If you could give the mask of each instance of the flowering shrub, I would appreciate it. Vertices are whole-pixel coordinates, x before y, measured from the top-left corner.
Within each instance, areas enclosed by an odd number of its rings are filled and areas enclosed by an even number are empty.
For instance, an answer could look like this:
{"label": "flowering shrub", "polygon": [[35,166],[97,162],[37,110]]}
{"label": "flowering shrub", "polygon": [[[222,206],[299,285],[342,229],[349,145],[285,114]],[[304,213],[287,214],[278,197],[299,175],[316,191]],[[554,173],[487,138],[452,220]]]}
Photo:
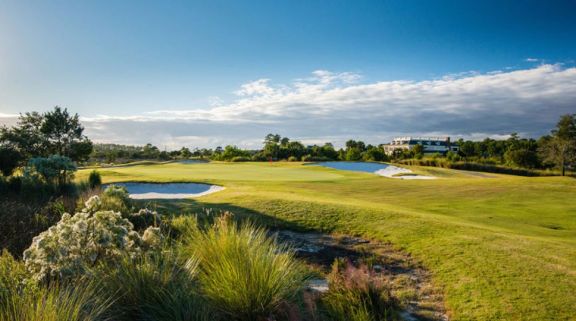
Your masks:
{"label": "flowering shrub", "polygon": [[144,231],[145,238],[141,237],[137,232],[133,230],[133,225],[118,212],[97,210],[100,205],[98,196],[94,196],[86,202],[86,207],[82,212],[71,215],[66,212],[58,223],[34,238],[32,244],[24,253],[25,266],[35,279],[40,281],[52,278],[67,278],[76,276],[84,272],[87,267],[93,266],[100,262],[110,263],[118,259],[124,254],[135,255],[142,251],[159,245],[160,241],[159,230]]}
{"label": "flowering shrub", "polygon": [[134,226],[134,229],[140,231],[146,228],[153,226],[160,226],[162,222],[161,216],[155,211],[150,210],[146,208],[144,208],[135,213],[131,214],[127,217]]}

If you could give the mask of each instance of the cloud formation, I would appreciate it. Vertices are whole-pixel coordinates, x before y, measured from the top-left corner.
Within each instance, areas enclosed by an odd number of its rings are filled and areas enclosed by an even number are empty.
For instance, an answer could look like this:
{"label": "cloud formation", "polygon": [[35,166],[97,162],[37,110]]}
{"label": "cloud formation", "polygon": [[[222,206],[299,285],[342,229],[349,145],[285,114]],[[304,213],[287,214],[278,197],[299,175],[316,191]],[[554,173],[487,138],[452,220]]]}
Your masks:
{"label": "cloud formation", "polygon": [[265,78],[246,83],[234,92],[238,99],[226,104],[217,98],[217,103],[203,109],[179,110],[164,110],[126,117],[101,116],[82,119],[88,134],[95,141],[137,144],[150,142],[169,149],[184,146],[213,147],[219,145],[233,144],[245,147],[259,147],[265,134],[271,132],[312,143],[330,141],[338,145],[350,138],[362,139],[375,144],[385,142],[394,136],[410,134],[429,135],[448,135],[469,138],[482,138],[486,136],[500,136],[515,132],[528,136],[538,136],[548,132],[561,114],[576,113],[576,69],[547,64],[528,69],[485,73],[472,72],[446,76],[439,79],[420,81],[386,81],[371,83],[361,83],[362,76],[356,73],[335,73],[321,70],[315,71],[308,77],[294,80],[291,84],[276,84]]}

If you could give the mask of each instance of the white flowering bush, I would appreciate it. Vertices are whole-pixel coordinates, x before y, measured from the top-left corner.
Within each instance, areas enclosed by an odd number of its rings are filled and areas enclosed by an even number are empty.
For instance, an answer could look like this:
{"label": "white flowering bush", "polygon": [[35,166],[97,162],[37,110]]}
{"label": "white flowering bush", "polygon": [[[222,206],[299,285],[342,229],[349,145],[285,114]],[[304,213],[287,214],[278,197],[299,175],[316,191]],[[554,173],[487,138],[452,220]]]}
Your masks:
{"label": "white flowering bush", "polygon": [[91,197],[85,202],[85,206],[82,210],[82,212],[86,212],[91,213],[98,211],[101,208],[102,202],[99,196],[96,195]]}
{"label": "white flowering bush", "polygon": [[109,263],[119,259],[124,255],[134,256],[142,252],[160,245],[160,231],[144,231],[145,238],[141,237],[133,228],[132,223],[118,212],[111,211],[91,210],[99,208],[98,197],[94,196],[86,202],[86,207],[83,212],[72,215],[65,213],[58,223],[34,238],[32,244],[24,253],[25,266],[35,279],[40,281],[55,278],[63,279],[80,275],[88,268],[94,266],[100,262]]}
{"label": "white flowering bush", "polygon": [[162,223],[162,219],[161,215],[156,212],[146,208],[142,208],[138,212],[130,214],[127,218],[131,221],[135,229],[139,231],[152,226],[160,226]]}

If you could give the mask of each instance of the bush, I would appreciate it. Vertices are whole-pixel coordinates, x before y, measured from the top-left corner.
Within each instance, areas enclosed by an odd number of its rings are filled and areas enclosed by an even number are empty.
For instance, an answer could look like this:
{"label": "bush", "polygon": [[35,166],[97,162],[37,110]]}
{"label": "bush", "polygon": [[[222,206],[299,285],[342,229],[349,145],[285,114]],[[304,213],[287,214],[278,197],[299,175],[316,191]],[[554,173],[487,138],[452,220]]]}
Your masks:
{"label": "bush", "polygon": [[23,156],[20,152],[13,148],[6,146],[0,146],[0,173],[7,177],[11,175],[18,166],[21,161],[23,160]]}
{"label": "bush", "polygon": [[157,212],[146,209],[141,209],[137,212],[131,214],[127,217],[133,225],[135,230],[143,230],[149,227],[157,227],[161,225],[162,221],[162,217]]}
{"label": "bush", "polygon": [[102,183],[102,181],[101,176],[99,172],[95,170],[93,170],[89,175],[88,181],[90,188],[94,189],[95,188],[99,187]]}
{"label": "bush", "polygon": [[63,185],[71,181],[74,176],[74,173],[77,169],[75,165],[70,158],[58,155],[52,155],[46,158],[42,157],[33,158],[29,160],[26,173],[30,175],[39,175],[46,183],[56,185]]}
{"label": "bush", "polygon": [[303,287],[306,276],[303,268],[295,259],[292,251],[284,246],[277,244],[275,240],[267,237],[266,231],[249,224],[239,226],[232,222],[227,215],[217,221],[213,227],[204,232],[192,233],[188,242],[188,250],[199,259],[199,279],[202,293],[215,311],[226,320],[263,320],[270,317],[280,309],[281,304],[293,299]]}
{"label": "bush", "polygon": [[0,310],[5,309],[4,303],[10,300],[11,296],[20,294],[24,289],[27,277],[29,276],[22,262],[17,261],[7,250],[3,250],[0,259]]}
{"label": "bush", "polygon": [[112,184],[107,187],[102,194],[100,199],[101,201],[100,210],[108,210],[127,214],[132,211],[132,201],[129,196],[127,189],[123,186],[115,185]]}
{"label": "bush", "polygon": [[242,156],[236,156],[231,159],[232,162],[246,162],[251,161],[251,158],[250,157]]}
{"label": "bush", "polygon": [[202,320],[204,314],[204,308],[197,290],[196,274],[197,262],[192,259],[183,267],[174,252],[170,250],[165,250],[146,255],[140,255],[134,258],[125,255],[118,265],[110,265],[103,269],[97,271],[97,276],[102,279],[104,292],[121,294],[113,304],[111,310],[117,320],[127,320],[184,321]]}
{"label": "bush", "polygon": [[86,271],[87,267],[91,267],[102,261],[113,262],[117,260],[127,253],[134,255],[151,246],[144,241],[137,232],[133,231],[133,225],[119,213],[111,211],[92,211],[100,206],[98,197],[94,196],[86,203],[86,207],[83,212],[72,215],[65,213],[57,224],[34,238],[32,244],[24,253],[24,259],[26,267],[33,275],[34,279],[41,281],[46,281],[52,279],[66,279],[80,275]]}
{"label": "bush", "polygon": [[288,161],[293,162],[297,162],[298,160],[298,158],[294,156],[290,156],[288,159]]}
{"label": "bush", "polygon": [[34,237],[60,220],[62,214],[66,211],[64,202],[62,198],[53,201],[47,202],[32,200],[25,200],[14,197],[2,197],[0,200],[0,220],[4,223],[0,225],[0,248],[6,249],[15,256],[20,257],[25,249],[29,247]]}
{"label": "bush", "polygon": [[349,262],[343,265],[336,260],[329,278],[329,290],[321,299],[321,306],[324,313],[330,321],[378,321],[397,320],[398,302],[392,295],[384,280],[380,278],[375,277],[371,271],[365,266],[356,268]]}
{"label": "bush", "polygon": [[321,156],[319,156],[306,155],[302,157],[302,161],[305,162],[319,162],[328,161],[332,161],[334,160],[327,157]]}
{"label": "bush", "polygon": [[252,161],[264,162],[270,160],[265,155],[261,153],[254,154],[251,158]]}

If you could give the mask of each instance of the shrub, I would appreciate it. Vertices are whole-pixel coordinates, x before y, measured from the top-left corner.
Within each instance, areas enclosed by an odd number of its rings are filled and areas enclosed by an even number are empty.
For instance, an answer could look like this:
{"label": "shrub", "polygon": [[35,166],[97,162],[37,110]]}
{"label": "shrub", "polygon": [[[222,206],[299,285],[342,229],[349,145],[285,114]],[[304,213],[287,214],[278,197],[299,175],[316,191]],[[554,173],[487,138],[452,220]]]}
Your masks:
{"label": "shrub", "polygon": [[136,257],[124,256],[118,265],[110,265],[96,272],[103,281],[104,291],[108,293],[119,293],[119,297],[113,304],[111,309],[117,320],[127,320],[184,321],[202,320],[204,313],[203,305],[197,291],[197,284],[195,279],[197,263],[193,258],[183,267],[174,252],[170,250],[155,252],[150,255],[140,255]]}
{"label": "shrub", "polygon": [[53,201],[47,202],[32,200],[25,200],[14,196],[12,197],[0,197],[0,220],[4,223],[0,225],[0,248],[6,249],[15,256],[20,257],[25,249],[29,247],[34,237],[57,222],[65,211],[64,203],[62,198]]}
{"label": "shrub", "polygon": [[254,154],[251,158],[252,161],[255,161],[262,162],[270,160],[265,155],[261,153]]}
{"label": "shrub", "polygon": [[294,156],[290,156],[288,159],[288,161],[293,162],[297,162],[298,160],[298,158]]}
{"label": "shrub", "polygon": [[331,161],[334,159],[327,158],[329,157],[319,156],[306,155],[302,157],[302,161],[305,162],[320,162],[327,161]]}
{"label": "shrub", "polygon": [[95,170],[93,170],[89,175],[88,181],[90,188],[94,189],[95,188],[99,187],[102,183],[102,181],[101,176],[99,172]]}
{"label": "shrub", "polygon": [[34,238],[32,244],[24,253],[24,259],[26,267],[33,275],[36,280],[64,279],[81,275],[89,267],[93,266],[102,261],[115,261],[126,253],[134,255],[154,244],[146,244],[137,232],[133,231],[133,225],[119,213],[111,211],[91,211],[99,207],[99,199],[95,195],[87,203],[83,212],[72,215],[65,213],[57,224]]}
{"label": "shrub", "polygon": [[42,157],[33,158],[29,160],[27,173],[33,175],[38,174],[47,184],[54,184],[63,185],[71,181],[77,168],[69,157],[57,155],[52,155],[46,158]]}
{"label": "shrub", "polygon": [[0,259],[0,309],[4,309],[3,304],[10,300],[11,296],[22,292],[25,285],[28,274],[23,263],[15,259],[7,250],[3,250]]}
{"label": "shrub", "polygon": [[123,186],[115,185],[109,185],[104,191],[101,196],[100,200],[101,202],[100,209],[113,211],[127,214],[132,211],[132,201],[129,196],[127,189]]}
{"label": "shrub", "polygon": [[257,320],[269,318],[273,313],[278,311],[282,304],[295,298],[299,291],[303,287],[306,276],[303,268],[295,259],[292,251],[288,248],[277,243],[274,239],[267,237],[266,231],[249,224],[238,226],[226,216],[217,221],[213,227],[204,232],[193,234],[188,242],[189,249],[199,260],[199,280],[201,287],[201,291],[212,307],[219,315],[227,320]]}
{"label": "shrub", "polygon": [[6,146],[0,146],[0,172],[5,176],[10,176],[18,166],[20,162],[23,158],[23,156],[20,152],[13,148]]}
{"label": "shrub", "polygon": [[236,156],[231,159],[232,162],[246,162],[251,161],[251,158],[250,157],[242,156]]}
{"label": "shrub", "polygon": [[375,276],[366,266],[354,267],[351,263],[341,264],[336,260],[329,278],[329,290],[321,299],[320,303],[325,315],[332,321],[378,321],[397,320],[398,304],[384,280]]}
{"label": "shrub", "polygon": [[152,211],[148,209],[141,209],[137,212],[131,214],[127,217],[133,225],[135,230],[143,230],[149,227],[157,227],[161,225],[162,221],[162,216],[155,211]]}

